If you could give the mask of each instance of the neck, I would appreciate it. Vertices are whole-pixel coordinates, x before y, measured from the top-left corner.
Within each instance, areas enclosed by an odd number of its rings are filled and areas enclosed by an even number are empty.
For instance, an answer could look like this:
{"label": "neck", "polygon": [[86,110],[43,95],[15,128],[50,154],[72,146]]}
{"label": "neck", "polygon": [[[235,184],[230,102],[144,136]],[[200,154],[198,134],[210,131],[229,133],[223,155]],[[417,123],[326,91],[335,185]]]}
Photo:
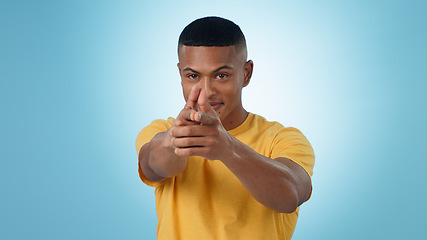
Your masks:
{"label": "neck", "polygon": [[221,121],[224,128],[228,131],[233,129],[241,125],[246,119],[248,115],[248,112],[243,108],[241,108],[241,110],[237,112],[232,115]]}

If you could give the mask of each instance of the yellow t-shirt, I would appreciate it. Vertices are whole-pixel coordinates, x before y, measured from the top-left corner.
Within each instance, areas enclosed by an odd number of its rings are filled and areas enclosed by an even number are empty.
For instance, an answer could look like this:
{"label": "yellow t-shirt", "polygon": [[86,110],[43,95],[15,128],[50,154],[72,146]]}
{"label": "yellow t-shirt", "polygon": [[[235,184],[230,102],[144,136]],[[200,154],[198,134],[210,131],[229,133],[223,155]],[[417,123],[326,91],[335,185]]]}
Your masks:
{"label": "yellow t-shirt", "polygon": [[[189,157],[186,169],[178,176],[166,179],[161,182],[153,182],[146,178],[139,167],[139,173],[143,182],[150,186],[155,187],[155,191],[158,221],[157,234],[158,239],[162,240],[181,239],[185,240],[200,239],[243,239],[247,240],[258,239],[291,239],[297,220],[299,208],[294,212],[289,214],[275,212],[256,201],[247,191],[242,184],[221,161],[213,161],[198,157]],[[314,155],[311,145],[305,137],[299,130],[290,127],[286,128],[279,123],[266,121],[263,117],[250,113],[247,118],[238,128],[227,131],[260,154],[270,158],[285,157],[299,164],[311,177],[314,164]],[[138,134],[136,145],[137,152],[159,132],[163,132],[170,128],[173,123],[174,119],[170,117],[167,121],[161,120],[155,120]]]}

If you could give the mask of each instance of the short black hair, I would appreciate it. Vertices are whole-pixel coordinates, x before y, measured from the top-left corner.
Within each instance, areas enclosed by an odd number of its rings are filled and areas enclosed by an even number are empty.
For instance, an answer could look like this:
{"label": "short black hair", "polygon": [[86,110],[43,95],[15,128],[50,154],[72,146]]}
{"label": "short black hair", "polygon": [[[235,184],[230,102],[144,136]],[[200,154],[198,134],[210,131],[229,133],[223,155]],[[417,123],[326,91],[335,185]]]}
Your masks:
{"label": "short black hair", "polygon": [[220,17],[205,17],[196,20],[186,26],[180,35],[178,45],[178,51],[181,46],[199,46],[210,47],[214,46],[218,47],[235,46],[244,47],[246,50],[246,41],[242,31],[238,25],[231,21]]}

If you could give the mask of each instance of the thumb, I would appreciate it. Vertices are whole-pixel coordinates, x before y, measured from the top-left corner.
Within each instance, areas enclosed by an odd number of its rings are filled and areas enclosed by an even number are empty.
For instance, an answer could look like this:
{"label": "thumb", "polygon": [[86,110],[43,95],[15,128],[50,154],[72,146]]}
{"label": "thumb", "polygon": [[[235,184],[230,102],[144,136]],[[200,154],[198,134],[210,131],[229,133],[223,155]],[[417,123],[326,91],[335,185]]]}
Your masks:
{"label": "thumb", "polygon": [[214,125],[220,122],[216,114],[213,114],[200,112],[199,113],[194,116],[196,116],[195,118],[197,122],[199,122],[203,125]]}

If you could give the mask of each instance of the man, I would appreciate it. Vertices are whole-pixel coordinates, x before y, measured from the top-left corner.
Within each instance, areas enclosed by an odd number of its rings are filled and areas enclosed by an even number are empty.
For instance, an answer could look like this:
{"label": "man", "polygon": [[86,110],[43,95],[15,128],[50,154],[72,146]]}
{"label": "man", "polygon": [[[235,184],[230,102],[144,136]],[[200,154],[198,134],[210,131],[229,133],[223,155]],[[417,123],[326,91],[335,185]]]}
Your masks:
{"label": "man", "polygon": [[249,84],[253,69],[253,62],[247,59],[247,52],[245,38],[239,27],[231,21],[216,17],[208,17],[194,21],[184,29],[179,38],[178,51],[179,62],[178,66],[186,105],[175,119],[155,120],[140,132],[136,141],[136,148],[139,154],[139,173],[143,182],[155,188],[158,222],[157,239],[290,239],[296,224],[299,206],[309,198],[311,193],[311,178],[314,161],[314,154],[310,144],[300,131],[294,128],[285,128],[277,122],[268,122],[262,117],[248,112],[243,108],[241,100],[242,89]]}

